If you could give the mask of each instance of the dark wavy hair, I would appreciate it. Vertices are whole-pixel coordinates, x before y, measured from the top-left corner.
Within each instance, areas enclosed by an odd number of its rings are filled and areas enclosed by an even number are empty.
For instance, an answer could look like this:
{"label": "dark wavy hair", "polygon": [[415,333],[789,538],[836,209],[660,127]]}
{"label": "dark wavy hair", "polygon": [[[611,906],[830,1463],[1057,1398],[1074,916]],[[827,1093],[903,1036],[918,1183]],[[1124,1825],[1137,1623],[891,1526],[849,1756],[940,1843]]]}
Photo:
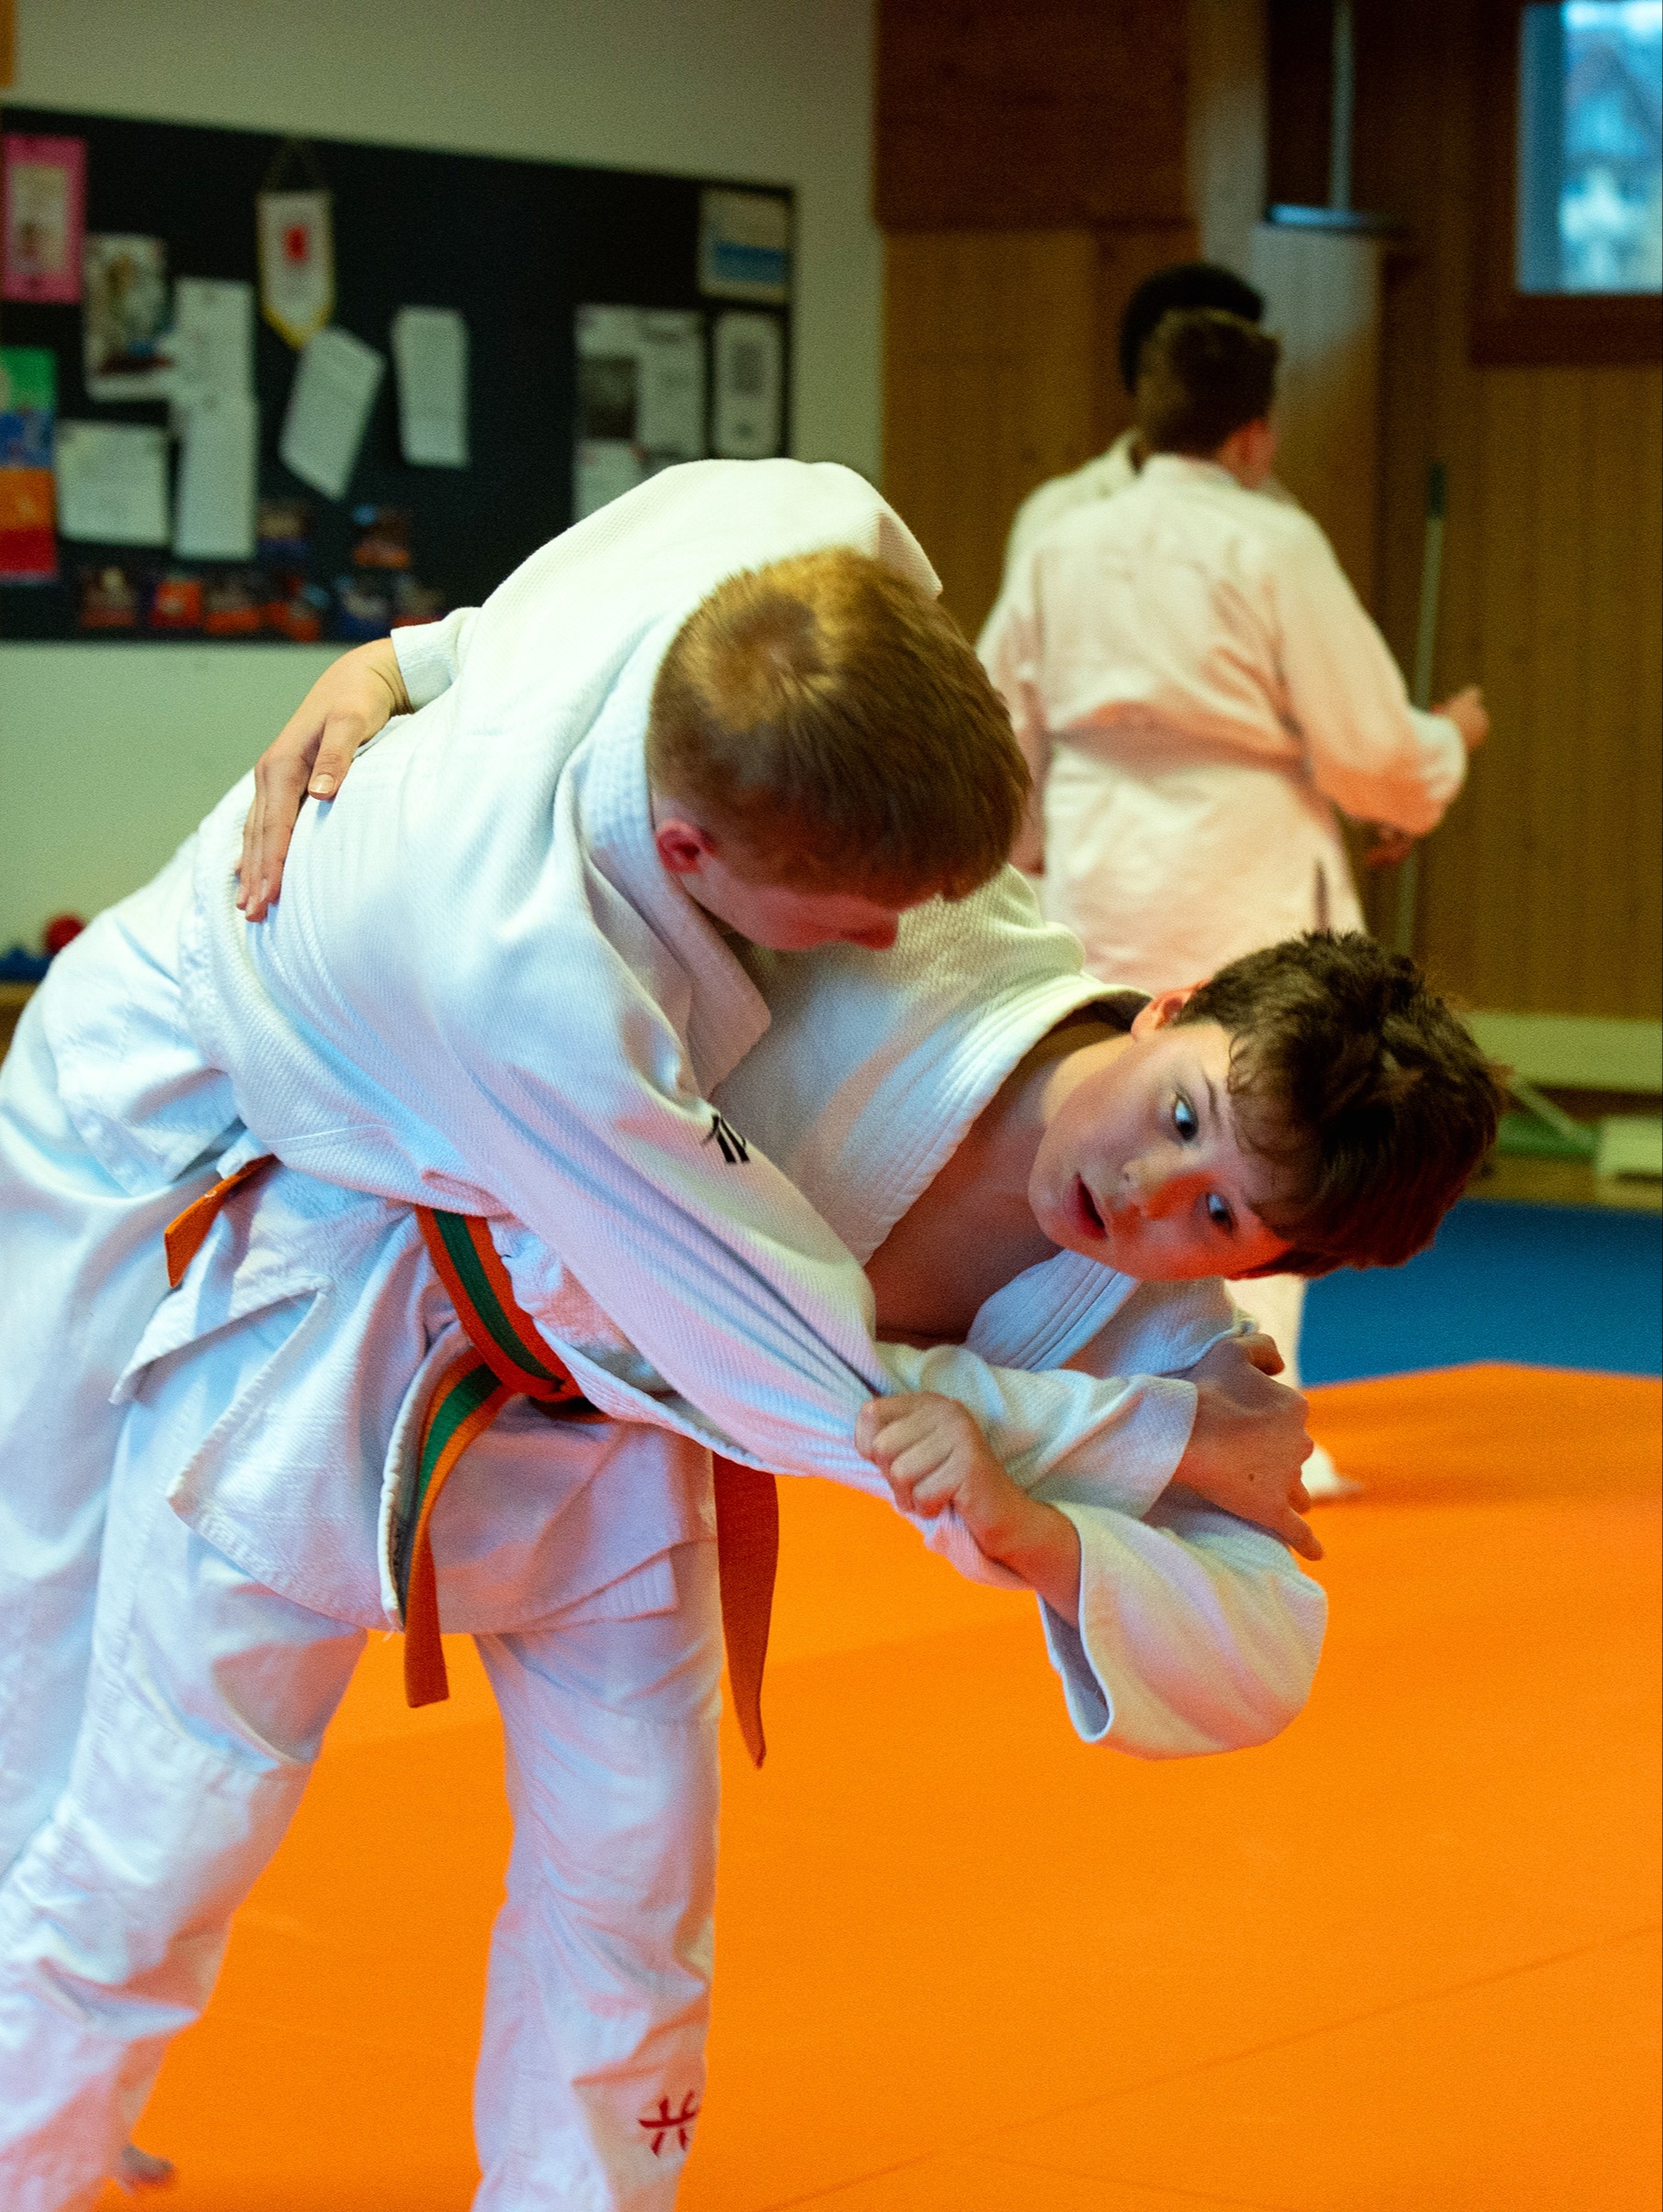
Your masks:
{"label": "dark wavy hair", "polygon": [[1166,315],[1174,310],[1209,308],[1225,311],[1255,325],[1262,321],[1267,304],[1263,294],[1231,270],[1203,261],[1174,265],[1154,272],[1136,287],[1128,301],[1119,326],[1117,354],[1122,382],[1128,395],[1135,394],[1145,345]]}
{"label": "dark wavy hair", "polygon": [[1181,1009],[1177,1023],[1216,1022],[1233,1039],[1229,1087],[1236,1134],[1246,1147],[1277,1167],[1277,1197],[1258,1211],[1266,1224],[1289,1239],[1292,1249],[1261,1272],[1320,1276],[1340,1266],[1399,1265],[1425,1247],[1494,1142],[1503,1096],[1497,1075],[1451,1007],[1429,989],[1414,963],[1358,933],[1314,932],[1248,955],[1221,968]]}

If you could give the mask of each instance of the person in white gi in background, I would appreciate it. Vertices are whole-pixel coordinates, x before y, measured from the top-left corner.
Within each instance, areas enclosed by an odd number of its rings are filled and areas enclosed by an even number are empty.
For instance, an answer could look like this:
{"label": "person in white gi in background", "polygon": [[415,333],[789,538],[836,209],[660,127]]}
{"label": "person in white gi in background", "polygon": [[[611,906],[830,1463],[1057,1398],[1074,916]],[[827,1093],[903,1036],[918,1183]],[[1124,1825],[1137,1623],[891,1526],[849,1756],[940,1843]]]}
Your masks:
{"label": "person in white gi in background", "polygon": [[[1203,261],[1170,266],[1148,276],[1134,290],[1123,313],[1117,336],[1117,367],[1128,400],[1135,396],[1145,344],[1169,311],[1208,307],[1228,312],[1258,326],[1262,320],[1266,304],[1262,294],[1234,271],[1220,265]],[[1140,433],[1135,424],[1119,433],[1107,449],[1080,468],[1041,483],[1020,504],[1007,536],[1003,576],[1007,584],[1020,559],[1054,522],[1078,506],[1114,495],[1135,482],[1146,456]],[[1257,488],[1262,495],[1292,503],[1292,495],[1272,475]]]}
{"label": "person in white gi in background", "polygon": [[[985,625],[978,648],[1011,713],[1036,779],[1036,799],[1017,861],[1038,870],[1044,911],[1079,935],[1094,973],[1144,989],[1174,976],[1206,975],[1245,952],[1304,928],[1363,926],[1336,811],[1418,836],[1431,831],[1458,791],[1489,721],[1475,688],[1425,714],[1410,706],[1401,675],[1317,525],[1299,508],[1259,496],[1275,455],[1271,413],[1279,345],[1241,317],[1208,308],[1170,312],[1145,345],[1136,397],[1137,430],[1149,457],[1132,485],[1065,513],[1026,547]],[[1285,1275],[1242,1287],[1238,1300],[1277,1344],[1296,1385],[1303,1281]],[[1304,1475],[1313,1497],[1347,1488],[1321,1451]]]}
{"label": "person in white gi in background", "polygon": [[[86,1720],[65,1797],[0,1894],[0,2172],[22,2212],[59,2212],[112,2156],[172,2033],[205,2001],[230,1911],[283,1830],[363,1636],[393,1613],[383,1531],[431,1377],[454,1353],[458,1327],[402,1211],[284,1171],[231,1204],[133,1356]],[[1221,1263],[1262,1264],[1287,1245],[1252,1210],[1359,1259],[1426,1235],[1494,1118],[1482,1063],[1450,1019],[1376,948],[1300,948],[1246,990],[1222,978],[1192,1026],[1179,993],[1138,1014],[1080,972],[1077,948],[1056,931],[1008,945],[1000,974],[933,959],[926,931],[909,929],[892,956],[767,961],[775,1026],[720,1094],[871,1267],[881,1322],[935,1335],[970,1331],[992,1358],[1183,1371],[1215,1355],[1236,1323],[1217,1283],[1179,1279]],[[477,1632],[506,1724],[517,1835],[493,1957],[477,2097],[483,2206],[668,2205],[699,2102],[714,1871],[715,1631],[704,1454],[651,1431],[573,1430],[527,1411],[475,1443],[445,1495],[436,1532],[446,1626]],[[1081,1735],[1154,1756],[1262,1742],[1303,1704],[1320,1642],[1324,1601],[1273,1540],[1173,1490],[1142,1521],[1101,1504],[1103,1437],[1081,1443],[1030,1500],[981,1454],[984,1518],[937,1525],[958,1565],[991,1573],[978,1543],[1047,1597],[1046,1631]],[[1349,1187],[1337,1211],[1243,1144],[1288,1133],[1215,1107],[1247,1045],[1268,1099],[1280,1085],[1271,1043],[1318,1007],[1325,1069],[1390,1048],[1400,1069],[1421,1053],[1432,1080],[1404,1102],[1396,1142],[1380,1142],[1378,1188]],[[607,1324],[572,1294],[566,1348],[608,1357]],[[1339,1123],[1374,1109],[1366,1074],[1353,1067],[1324,1111]],[[1077,1174],[1104,1194],[1099,1228],[1078,1216]],[[869,1407],[912,1421],[937,1399]],[[1104,1259],[1175,1279],[1140,1285]]]}

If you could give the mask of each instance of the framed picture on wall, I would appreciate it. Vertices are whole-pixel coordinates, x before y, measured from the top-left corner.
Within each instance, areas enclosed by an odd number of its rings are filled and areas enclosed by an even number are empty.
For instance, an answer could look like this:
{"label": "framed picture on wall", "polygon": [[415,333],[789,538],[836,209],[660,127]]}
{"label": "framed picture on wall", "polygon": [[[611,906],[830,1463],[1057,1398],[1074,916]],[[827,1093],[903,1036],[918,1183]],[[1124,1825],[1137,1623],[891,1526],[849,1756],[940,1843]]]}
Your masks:
{"label": "framed picture on wall", "polygon": [[1663,358],[1663,0],[1489,0],[1481,25],[1479,81],[1484,109],[1477,183],[1477,249],[1473,289],[1473,359],[1483,363],[1618,363]]}
{"label": "framed picture on wall", "polygon": [[1482,363],[1594,364],[1657,360],[1663,351],[1663,0],[1491,0],[1484,12],[1479,82],[1486,125],[1480,134],[1480,219],[1471,330],[1473,358]]}

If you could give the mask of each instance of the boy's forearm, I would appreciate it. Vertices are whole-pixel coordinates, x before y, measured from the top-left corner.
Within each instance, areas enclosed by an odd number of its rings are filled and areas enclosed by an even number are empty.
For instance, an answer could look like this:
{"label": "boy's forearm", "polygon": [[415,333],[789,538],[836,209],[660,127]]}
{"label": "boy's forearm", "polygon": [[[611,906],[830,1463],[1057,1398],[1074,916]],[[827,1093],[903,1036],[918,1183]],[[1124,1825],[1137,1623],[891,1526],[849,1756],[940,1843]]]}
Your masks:
{"label": "boy's forearm", "polygon": [[1014,1490],[1007,1521],[1002,1521],[998,1528],[974,1532],[981,1551],[1026,1583],[1051,1609],[1072,1626],[1079,1626],[1081,1554],[1080,1537],[1072,1521],[1056,1507]]}

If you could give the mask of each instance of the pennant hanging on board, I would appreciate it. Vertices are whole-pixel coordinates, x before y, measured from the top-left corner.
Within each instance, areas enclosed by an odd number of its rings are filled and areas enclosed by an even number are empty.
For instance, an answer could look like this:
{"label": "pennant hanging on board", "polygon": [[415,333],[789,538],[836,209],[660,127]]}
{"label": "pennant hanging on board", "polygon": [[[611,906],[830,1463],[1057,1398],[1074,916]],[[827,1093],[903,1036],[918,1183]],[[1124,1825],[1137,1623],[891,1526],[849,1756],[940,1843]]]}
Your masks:
{"label": "pennant hanging on board", "polygon": [[261,193],[258,203],[261,301],[263,315],[294,348],[300,349],[330,321],[336,303],[330,198],[326,191]]}
{"label": "pennant hanging on board", "polygon": [[258,259],[261,311],[267,320],[297,350],[330,322],[335,304],[335,275],[330,194],[323,185],[315,157],[302,140],[289,140],[273,161],[257,198]]}

